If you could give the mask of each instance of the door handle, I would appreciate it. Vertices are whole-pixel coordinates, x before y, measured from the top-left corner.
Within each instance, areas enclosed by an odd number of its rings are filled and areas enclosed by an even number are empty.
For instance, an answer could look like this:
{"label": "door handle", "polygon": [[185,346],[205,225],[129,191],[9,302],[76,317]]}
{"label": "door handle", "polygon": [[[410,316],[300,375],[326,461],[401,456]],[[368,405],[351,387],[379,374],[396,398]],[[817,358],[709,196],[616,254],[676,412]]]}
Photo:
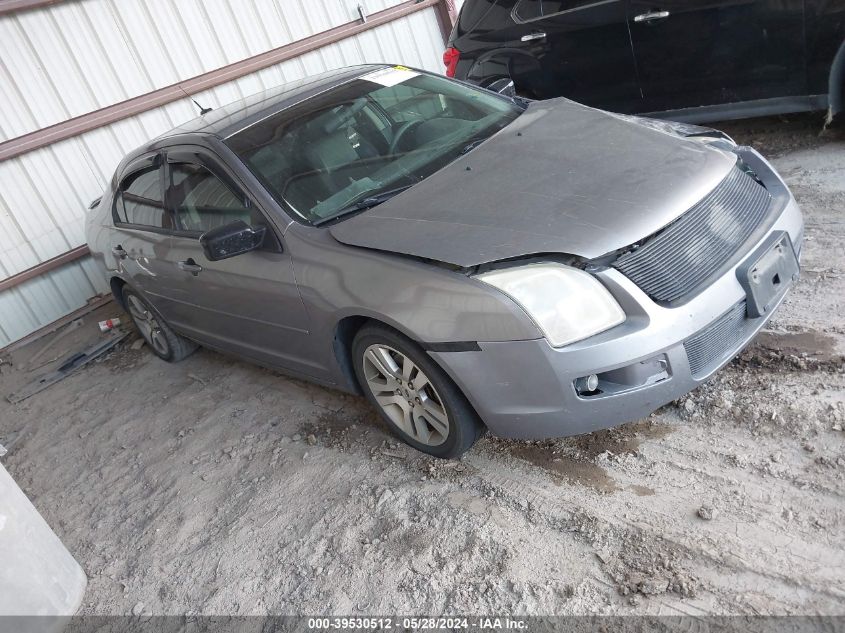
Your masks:
{"label": "door handle", "polygon": [[111,249],[112,254],[116,257],[120,259],[126,258],[128,254],[121,245],[117,245]]}
{"label": "door handle", "polygon": [[527,42],[529,41],[542,39],[546,38],[546,32],[533,32],[528,34],[524,35],[520,38],[522,42]]}
{"label": "door handle", "polygon": [[189,258],[186,260],[177,262],[178,268],[184,271],[189,272],[193,275],[196,276],[204,269],[191,258]]}
{"label": "door handle", "polygon": [[646,23],[664,19],[669,17],[671,12],[662,10],[660,11],[653,11],[641,14],[634,17],[634,22],[639,23]]}

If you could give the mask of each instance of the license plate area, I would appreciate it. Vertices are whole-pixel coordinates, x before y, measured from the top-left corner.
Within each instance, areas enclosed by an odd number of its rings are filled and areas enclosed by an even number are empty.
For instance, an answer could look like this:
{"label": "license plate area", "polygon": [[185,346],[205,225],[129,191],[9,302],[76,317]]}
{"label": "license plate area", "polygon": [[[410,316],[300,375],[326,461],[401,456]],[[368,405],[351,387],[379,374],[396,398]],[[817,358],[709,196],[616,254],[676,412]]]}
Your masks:
{"label": "license plate area", "polygon": [[744,262],[737,268],[737,276],[746,293],[747,318],[756,318],[767,315],[799,275],[799,265],[788,233],[782,231],[774,234]]}

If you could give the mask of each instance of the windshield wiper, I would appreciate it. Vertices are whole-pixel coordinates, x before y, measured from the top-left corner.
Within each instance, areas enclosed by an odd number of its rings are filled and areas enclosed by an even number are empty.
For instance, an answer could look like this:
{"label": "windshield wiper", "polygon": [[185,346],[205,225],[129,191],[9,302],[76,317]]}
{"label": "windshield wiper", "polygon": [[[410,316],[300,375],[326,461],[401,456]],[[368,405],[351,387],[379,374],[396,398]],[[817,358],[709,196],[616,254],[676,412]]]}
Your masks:
{"label": "windshield wiper", "polygon": [[486,140],[487,140],[486,136],[485,138],[479,139],[472,141],[463,147],[458,154],[458,156],[462,156],[466,154],[474,149]]}
{"label": "windshield wiper", "polygon": [[388,200],[414,185],[407,185],[398,188],[367,197],[347,205],[331,215],[311,222],[315,226],[319,226],[333,220],[335,220],[341,217],[372,208]]}

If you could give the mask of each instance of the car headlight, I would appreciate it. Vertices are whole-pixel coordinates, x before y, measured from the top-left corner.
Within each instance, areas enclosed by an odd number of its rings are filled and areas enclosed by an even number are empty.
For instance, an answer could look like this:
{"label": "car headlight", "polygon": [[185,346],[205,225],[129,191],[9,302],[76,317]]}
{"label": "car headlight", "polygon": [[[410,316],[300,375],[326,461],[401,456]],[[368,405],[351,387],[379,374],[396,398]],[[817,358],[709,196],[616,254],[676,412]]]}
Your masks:
{"label": "car headlight", "polygon": [[538,263],[486,272],[475,277],[480,280],[495,287],[510,297],[525,310],[543,333],[552,346],[558,347],[581,340],[624,322],[626,315],[617,302],[602,284],[592,275],[579,269],[555,263]]}

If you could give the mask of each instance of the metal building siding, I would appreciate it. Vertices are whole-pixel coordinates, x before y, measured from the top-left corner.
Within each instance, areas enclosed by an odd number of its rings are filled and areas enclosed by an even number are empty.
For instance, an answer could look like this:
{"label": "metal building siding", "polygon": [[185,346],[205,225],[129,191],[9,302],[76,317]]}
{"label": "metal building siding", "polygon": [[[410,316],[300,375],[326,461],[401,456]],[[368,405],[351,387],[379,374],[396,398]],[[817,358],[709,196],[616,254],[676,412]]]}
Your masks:
{"label": "metal building siding", "polygon": [[[0,122],[0,140],[6,140],[183,80],[357,19],[358,0],[178,0],[81,0],[0,16],[0,97],[7,113]],[[402,0],[367,0],[361,3],[370,14],[397,4]],[[242,96],[236,88],[229,99]]]}
{"label": "metal building siding", "polygon": [[0,294],[0,347],[15,341],[69,313],[86,305],[89,298],[109,291],[108,285],[102,274],[91,258],[85,258],[27,282]]}
{"label": "metal building siding", "polygon": [[[358,0],[261,0],[244,3],[234,0],[141,0],[130,2],[83,0],[0,17],[0,97],[4,116],[0,118],[0,134],[6,140],[173,83],[356,19]],[[89,202],[102,193],[124,153],[196,115],[196,107],[186,98],[0,163],[0,279],[9,277],[85,243],[82,221]],[[443,46],[435,9],[427,9],[193,96],[205,106],[218,107],[252,93],[331,68],[354,64],[389,61],[441,72]],[[89,257],[0,293],[0,343],[2,347],[84,305],[93,295],[109,291],[107,283]],[[399,0],[365,0],[368,14],[398,4]]]}

